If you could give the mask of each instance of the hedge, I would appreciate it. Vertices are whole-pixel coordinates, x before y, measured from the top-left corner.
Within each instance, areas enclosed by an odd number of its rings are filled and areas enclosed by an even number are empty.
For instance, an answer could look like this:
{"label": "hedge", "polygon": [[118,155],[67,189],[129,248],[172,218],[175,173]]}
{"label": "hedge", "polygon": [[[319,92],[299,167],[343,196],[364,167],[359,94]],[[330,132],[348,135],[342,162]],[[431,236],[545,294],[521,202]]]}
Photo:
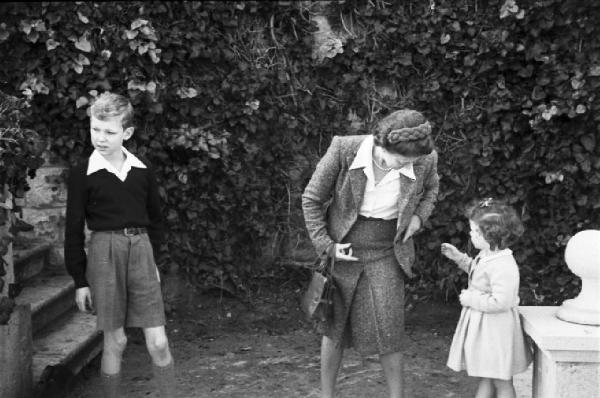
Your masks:
{"label": "hedge", "polygon": [[[522,303],[553,304],[577,293],[579,282],[564,265],[563,254],[567,239],[581,229],[599,228],[600,188],[600,101],[597,94],[600,84],[599,8],[591,1],[518,1],[510,0],[410,1],[356,0],[329,2],[93,2],[7,3],[0,5],[0,89],[29,97],[31,116],[27,126],[52,139],[52,153],[70,164],[90,152],[86,106],[101,91],[110,90],[128,95],[136,107],[138,125],[132,149],[150,158],[157,165],[170,232],[168,242],[162,249],[166,266],[182,269],[196,285],[245,290],[259,276],[279,272],[274,261],[265,261],[264,252],[274,236],[289,236],[302,229],[299,195],[315,164],[334,134],[366,133],[371,122],[394,109],[408,106],[422,111],[432,121],[440,159],[441,191],[437,208],[418,238],[421,276],[409,285],[417,298],[439,295],[452,299],[465,283],[465,277],[438,254],[441,241],[450,241],[468,251],[468,224],[461,213],[462,204],[475,197],[502,196],[520,209],[528,232],[513,249],[522,269]],[[335,30],[343,33],[335,55],[318,61],[311,57],[316,29],[315,15],[327,15]]]}

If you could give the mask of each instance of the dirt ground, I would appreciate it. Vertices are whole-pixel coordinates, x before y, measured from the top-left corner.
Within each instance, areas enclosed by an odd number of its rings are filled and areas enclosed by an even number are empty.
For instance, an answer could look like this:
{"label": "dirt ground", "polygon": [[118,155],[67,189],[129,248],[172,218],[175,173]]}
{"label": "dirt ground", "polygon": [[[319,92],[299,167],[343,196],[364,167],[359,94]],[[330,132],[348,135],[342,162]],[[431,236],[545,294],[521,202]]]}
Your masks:
{"label": "dirt ground", "polygon": [[[178,300],[168,313],[167,331],[176,363],[178,398],[283,398],[319,398],[319,351],[320,339],[305,320],[298,304],[302,289],[284,282],[275,284],[261,293],[260,298],[247,302],[217,294],[192,295]],[[445,366],[449,346],[460,309],[459,305],[436,302],[421,302],[410,306],[405,318],[409,344],[406,348],[405,372],[408,396],[412,398],[453,397],[473,397],[476,382],[463,373],[453,372]],[[338,381],[340,398],[388,397],[385,381],[377,356],[362,358],[351,350],[347,350]],[[129,343],[124,355],[123,370],[123,396],[134,398],[158,397],[151,378],[151,365],[140,330],[128,330]],[[67,398],[85,398],[100,397],[99,360],[94,360],[71,384]]]}

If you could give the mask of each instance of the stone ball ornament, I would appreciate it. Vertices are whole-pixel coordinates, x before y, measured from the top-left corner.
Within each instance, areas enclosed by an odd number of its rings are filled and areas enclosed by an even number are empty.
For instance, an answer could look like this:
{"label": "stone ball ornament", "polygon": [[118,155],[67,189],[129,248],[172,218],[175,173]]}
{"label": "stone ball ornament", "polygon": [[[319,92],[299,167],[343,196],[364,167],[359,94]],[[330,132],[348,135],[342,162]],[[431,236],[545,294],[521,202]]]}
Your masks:
{"label": "stone ball ornament", "polygon": [[582,279],[582,286],[581,291],[578,296],[573,299],[565,300],[559,308],[556,315],[561,320],[574,323],[590,325],[600,325],[600,230],[584,230],[575,234],[568,242],[565,251],[565,260],[570,270]]}

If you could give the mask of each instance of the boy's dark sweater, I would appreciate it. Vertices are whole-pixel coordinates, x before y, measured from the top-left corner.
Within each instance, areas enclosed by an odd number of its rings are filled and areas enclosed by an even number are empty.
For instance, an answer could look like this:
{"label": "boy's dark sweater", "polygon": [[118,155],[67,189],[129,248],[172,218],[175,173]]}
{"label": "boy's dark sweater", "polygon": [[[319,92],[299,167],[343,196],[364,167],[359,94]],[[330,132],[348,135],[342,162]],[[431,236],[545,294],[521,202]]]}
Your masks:
{"label": "boy's dark sweater", "polygon": [[67,270],[74,280],[76,288],[88,286],[85,274],[87,264],[84,228],[86,221],[89,231],[105,231],[118,230],[128,227],[146,227],[154,251],[155,259],[163,238],[164,228],[157,183],[153,170],[147,160],[142,161],[148,168],[131,167],[124,182],[104,168],[87,176],[88,161],[71,168],[68,183],[65,237],[65,262]]}

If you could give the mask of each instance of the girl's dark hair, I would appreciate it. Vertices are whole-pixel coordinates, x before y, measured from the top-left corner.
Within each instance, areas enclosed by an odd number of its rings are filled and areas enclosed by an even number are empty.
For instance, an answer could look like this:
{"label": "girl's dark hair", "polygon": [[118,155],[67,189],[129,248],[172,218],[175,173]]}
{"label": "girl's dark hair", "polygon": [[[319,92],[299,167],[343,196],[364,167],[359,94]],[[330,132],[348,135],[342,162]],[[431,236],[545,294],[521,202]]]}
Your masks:
{"label": "girl's dark hair", "polygon": [[434,148],[433,138],[431,136],[431,126],[428,120],[418,111],[407,109],[402,109],[392,113],[377,122],[373,129],[374,141],[375,145],[381,146],[390,152],[405,156],[416,157],[426,155],[432,152]]}
{"label": "girl's dark hair", "polygon": [[484,239],[489,243],[492,250],[500,249],[504,249],[516,241],[524,233],[524,227],[515,209],[501,200],[486,198],[488,199],[474,201],[467,205],[465,212],[467,218],[477,224],[480,229]]}

